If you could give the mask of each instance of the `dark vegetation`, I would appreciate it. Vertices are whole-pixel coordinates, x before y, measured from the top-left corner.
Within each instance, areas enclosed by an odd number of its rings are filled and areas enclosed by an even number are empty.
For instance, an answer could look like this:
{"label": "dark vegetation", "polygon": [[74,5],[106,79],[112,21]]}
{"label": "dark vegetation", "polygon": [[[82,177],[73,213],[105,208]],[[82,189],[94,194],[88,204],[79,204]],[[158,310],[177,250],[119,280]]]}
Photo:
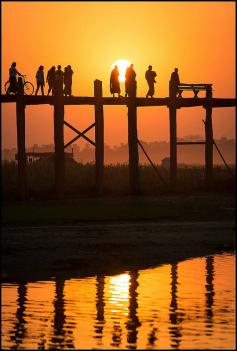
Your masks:
{"label": "dark vegetation", "polygon": [[[81,165],[69,159],[66,163],[66,195],[63,201],[55,200],[54,181],[54,166],[52,160],[48,159],[28,164],[27,168],[29,189],[29,199],[25,202],[18,201],[17,182],[17,164],[13,162],[2,162],[2,194],[4,199],[2,209],[2,225],[24,225],[73,224],[83,221],[145,221],[149,220],[156,221],[223,221],[233,220],[235,203],[234,194],[234,182],[226,168],[218,166],[214,168],[214,180],[212,189],[207,192],[205,188],[204,175],[204,167],[178,168],[178,186],[175,192],[170,189],[168,185],[164,185],[150,166],[140,166],[141,188],[142,192],[141,196],[133,197],[129,195],[128,180],[128,165],[105,166],[104,197],[95,197],[94,183],[95,179],[95,166],[91,164]],[[164,179],[168,182],[168,170],[159,166],[159,171]]]}
{"label": "dark vegetation", "polygon": [[[95,167],[93,163],[83,164],[78,163],[71,159],[66,159],[66,171],[65,194],[66,198],[70,198],[91,197],[95,195]],[[54,179],[54,163],[52,159],[44,159],[27,164],[27,177],[29,188],[29,199],[36,200],[49,200],[55,198]],[[106,165],[104,171],[104,196],[123,196],[129,194],[129,172],[128,165],[122,164],[116,165]],[[158,166],[159,172],[164,179],[166,183],[165,185],[157,175],[152,167],[148,165],[140,165],[140,172],[141,195],[148,196],[156,196],[173,193],[168,185],[169,181],[169,170]],[[187,167],[183,166],[178,168],[177,184],[176,193],[198,193],[206,191],[205,186],[205,170],[203,166],[199,166]],[[4,200],[18,200],[17,181],[17,163],[13,161],[2,161],[2,196]],[[214,178],[212,186],[209,192],[228,192],[230,193],[234,191],[234,178],[224,166],[214,166]]]}

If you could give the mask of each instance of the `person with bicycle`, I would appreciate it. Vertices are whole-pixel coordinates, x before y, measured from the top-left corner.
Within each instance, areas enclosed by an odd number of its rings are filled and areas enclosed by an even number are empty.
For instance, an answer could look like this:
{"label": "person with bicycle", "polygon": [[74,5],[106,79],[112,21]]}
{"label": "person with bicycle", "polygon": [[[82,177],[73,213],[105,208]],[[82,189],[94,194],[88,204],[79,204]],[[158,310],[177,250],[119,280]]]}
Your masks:
{"label": "person with bicycle", "polygon": [[6,94],[9,94],[10,92],[14,92],[16,93],[18,89],[17,82],[17,76],[24,77],[21,73],[17,71],[16,66],[16,62],[13,62],[9,70],[9,80],[10,84],[6,92]]}
{"label": "person with bicycle", "polygon": [[44,87],[45,83],[44,78],[44,67],[41,65],[38,70],[36,74],[36,75],[37,88],[35,94],[36,96],[40,87],[41,89],[42,96],[44,96]]}

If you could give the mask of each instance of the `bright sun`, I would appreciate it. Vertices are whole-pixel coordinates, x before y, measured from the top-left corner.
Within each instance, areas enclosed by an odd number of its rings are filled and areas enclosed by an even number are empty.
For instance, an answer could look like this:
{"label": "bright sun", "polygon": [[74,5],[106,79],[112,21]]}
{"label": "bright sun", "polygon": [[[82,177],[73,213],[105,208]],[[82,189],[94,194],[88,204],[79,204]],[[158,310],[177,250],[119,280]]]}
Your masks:
{"label": "bright sun", "polygon": [[124,59],[120,59],[116,61],[112,64],[111,69],[112,70],[116,64],[118,67],[119,73],[120,73],[119,77],[119,81],[121,82],[125,82],[125,75],[126,69],[129,65],[130,67],[131,62],[128,60]]}

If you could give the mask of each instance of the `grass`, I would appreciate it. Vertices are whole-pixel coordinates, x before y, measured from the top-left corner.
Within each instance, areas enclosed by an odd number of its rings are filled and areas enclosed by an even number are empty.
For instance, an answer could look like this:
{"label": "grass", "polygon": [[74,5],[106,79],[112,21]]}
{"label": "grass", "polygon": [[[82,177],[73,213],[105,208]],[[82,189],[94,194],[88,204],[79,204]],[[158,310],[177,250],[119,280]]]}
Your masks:
{"label": "grass", "polygon": [[[95,192],[95,168],[94,164],[80,164],[66,159],[66,171],[65,192],[66,198],[79,198],[85,196],[94,196]],[[55,198],[54,181],[54,164],[52,160],[48,159],[32,163],[27,165],[27,177],[29,194],[29,198],[38,200]],[[123,164],[116,165],[107,165],[104,169],[104,195],[115,196],[123,196],[129,194],[129,173],[128,166]],[[205,178],[204,167],[196,166],[191,167],[186,167],[178,168],[177,177],[177,193],[199,193],[205,191]],[[141,194],[147,196],[159,196],[163,194],[171,193],[169,186],[164,185],[155,173],[152,167],[148,165],[140,165],[140,174]],[[18,200],[17,179],[17,163],[4,161],[2,164],[2,196],[4,200]],[[224,167],[216,166],[214,169],[214,178],[211,192],[234,192],[234,181]],[[167,183],[169,182],[169,173],[167,169],[158,167],[160,173]]]}
{"label": "grass", "polygon": [[234,220],[234,198],[233,194],[206,194],[202,193],[197,195],[182,195],[178,194],[170,195],[162,195],[158,197],[131,197],[127,196],[123,197],[89,198],[74,199],[70,199],[62,201],[49,200],[45,201],[28,201],[24,203],[19,201],[11,202],[6,202],[2,207],[2,225],[46,225],[53,224],[61,225],[78,223],[84,221],[144,221],[184,221],[188,222],[193,221],[223,221]]}

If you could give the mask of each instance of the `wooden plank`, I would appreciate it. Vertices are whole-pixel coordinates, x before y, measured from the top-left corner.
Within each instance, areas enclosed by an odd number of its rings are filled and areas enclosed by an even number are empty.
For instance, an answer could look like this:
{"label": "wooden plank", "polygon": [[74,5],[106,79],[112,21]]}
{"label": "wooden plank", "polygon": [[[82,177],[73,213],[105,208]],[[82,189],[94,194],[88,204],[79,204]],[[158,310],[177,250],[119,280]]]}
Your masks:
{"label": "wooden plank", "polygon": [[[232,107],[236,106],[236,98],[212,98],[210,102],[205,98],[200,98],[196,99],[192,98],[176,98],[177,108],[184,107],[190,107],[211,105],[213,108],[218,107]],[[136,103],[137,107],[148,106],[167,106],[171,103],[169,97],[161,98],[157,98],[147,99],[149,98],[136,97]],[[55,97],[49,96],[22,96],[22,102],[24,105],[45,104],[54,104],[55,100]],[[94,97],[59,97],[65,105],[94,105],[95,101]],[[102,100],[103,105],[128,105],[128,98],[120,98],[103,97]],[[16,96],[1,95],[1,103],[9,103],[16,102]]]}
{"label": "wooden plank", "polygon": [[95,145],[96,143],[95,150],[96,172],[96,180],[95,178],[96,191],[97,195],[101,195],[103,192],[104,165],[104,123],[103,106],[102,95],[103,97],[102,88],[102,81],[98,80],[95,80],[94,83],[95,108]]}
{"label": "wooden plank", "polygon": [[205,86],[209,87],[213,85],[214,84],[208,83],[181,83],[177,86]]}
{"label": "wooden plank", "polygon": [[18,96],[16,103],[16,114],[17,130],[17,134],[18,166],[18,189],[19,195],[21,200],[26,200],[27,196],[27,184],[26,163],[25,141],[25,106],[22,102],[21,96]]}
{"label": "wooden plank", "polygon": [[64,106],[60,98],[55,102],[54,107],[54,133],[55,155],[55,185],[57,197],[60,199],[64,199],[64,194],[65,172],[65,166],[64,143]]}
{"label": "wooden plank", "polygon": [[196,145],[205,144],[205,141],[177,141],[177,143],[175,144],[180,145]]}

